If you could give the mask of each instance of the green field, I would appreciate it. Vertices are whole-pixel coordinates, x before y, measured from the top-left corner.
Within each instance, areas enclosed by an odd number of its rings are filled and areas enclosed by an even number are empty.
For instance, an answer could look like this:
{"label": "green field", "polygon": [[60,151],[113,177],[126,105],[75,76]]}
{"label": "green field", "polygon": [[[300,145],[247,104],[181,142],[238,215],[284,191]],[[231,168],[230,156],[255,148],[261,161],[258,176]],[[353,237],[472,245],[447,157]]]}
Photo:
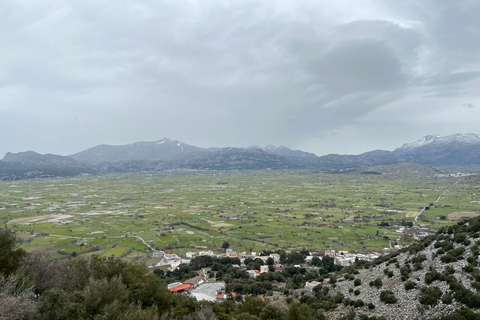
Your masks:
{"label": "green field", "polygon": [[[331,248],[339,250],[377,251],[389,246],[389,239],[396,239],[403,245],[412,239],[395,231],[401,221],[412,221],[421,208],[435,201],[442,192],[459,178],[398,177],[352,174],[330,174],[301,171],[249,171],[245,172],[187,172],[90,176],[60,179],[24,180],[0,183],[0,220],[9,228],[19,232],[26,250],[54,249],[59,254],[98,254],[135,259],[148,259],[147,247],[136,237],[141,237],[154,248],[182,254],[188,251],[209,249],[218,252],[223,241],[227,240],[237,252],[280,248],[291,250],[304,248],[321,250]],[[480,176],[464,177],[432,208],[423,215],[418,224],[431,231],[463,216],[454,212],[477,214],[480,210]],[[380,222],[388,222],[390,226],[379,227]]]}

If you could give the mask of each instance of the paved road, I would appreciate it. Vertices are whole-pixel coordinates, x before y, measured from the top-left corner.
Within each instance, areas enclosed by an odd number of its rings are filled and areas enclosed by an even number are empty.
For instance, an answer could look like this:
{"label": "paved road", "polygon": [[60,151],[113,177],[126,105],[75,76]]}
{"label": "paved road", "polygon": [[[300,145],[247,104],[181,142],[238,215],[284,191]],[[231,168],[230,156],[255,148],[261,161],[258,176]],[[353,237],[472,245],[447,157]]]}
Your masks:
{"label": "paved road", "polygon": [[[446,188],[440,196],[433,202],[434,204],[438,202],[441,198],[445,196],[446,194],[450,189],[458,184],[460,180],[457,180],[456,182]],[[414,224],[417,223],[418,219],[426,210],[427,206],[426,206],[416,215],[414,220]]]}
{"label": "paved road", "polygon": [[144,239],[139,236],[135,236],[136,238],[140,240],[152,251],[157,251],[147,243]]}

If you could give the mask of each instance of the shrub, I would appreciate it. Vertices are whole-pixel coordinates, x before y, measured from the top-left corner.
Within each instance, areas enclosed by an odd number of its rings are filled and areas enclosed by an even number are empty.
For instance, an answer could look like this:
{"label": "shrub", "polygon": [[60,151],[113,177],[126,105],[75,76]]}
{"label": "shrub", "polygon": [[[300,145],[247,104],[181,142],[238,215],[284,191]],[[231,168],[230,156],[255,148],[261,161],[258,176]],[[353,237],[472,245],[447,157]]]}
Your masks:
{"label": "shrub", "polygon": [[457,258],[448,253],[446,255],[442,256],[440,260],[444,263],[449,263],[456,262],[457,260]]}
{"label": "shrub", "polygon": [[385,290],[380,293],[380,300],[385,303],[388,304],[392,304],[397,302],[397,299],[392,291],[388,290]]}
{"label": "shrub", "polygon": [[415,282],[408,280],[410,281],[405,282],[404,286],[406,290],[410,290],[414,289],[416,285]]}
{"label": "shrub", "polygon": [[363,307],[365,305],[363,300],[359,299],[360,300],[356,300],[354,304],[354,308]]}
{"label": "shrub", "polygon": [[475,290],[480,291],[480,282],[476,281],[473,281],[471,284],[472,288],[477,289]]}
{"label": "shrub", "polygon": [[419,297],[419,302],[424,305],[435,306],[442,295],[442,293],[441,289],[435,286],[431,287],[425,287],[421,289]]}
{"label": "shrub", "polygon": [[453,300],[452,296],[448,293],[445,293],[442,297],[441,299],[443,304],[451,304]]}
{"label": "shrub", "polygon": [[432,269],[432,270],[426,273],[425,276],[425,282],[426,284],[430,284],[435,281],[438,280],[443,280],[443,279],[442,275],[435,270],[436,269]]}
{"label": "shrub", "polygon": [[355,279],[354,284],[354,286],[358,286],[361,285],[361,280],[359,279]]}
{"label": "shrub", "polygon": [[454,242],[459,243],[463,243],[467,238],[466,233],[458,233],[454,235]]}
{"label": "shrub", "polygon": [[424,254],[420,254],[416,256],[417,257],[412,258],[412,261],[413,263],[422,262],[427,260],[426,256]]}
{"label": "shrub", "polygon": [[369,303],[368,304],[368,308],[371,310],[375,309],[375,305],[371,302]]}
{"label": "shrub", "polygon": [[462,247],[460,247],[449,251],[449,254],[453,255],[454,257],[458,257],[462,255],[465,251],[466,250]]}
{"label": "shrub", "polygon": [[354,295],[356,295],[356,296],[360,294],[360,289],[359,291],[358,289],[354,291]]}
{"label": "shrub", "polygon": [[421,262],[418,262],[414,264],[414,269],[415,271],[422,270],[423,268],[423,266]]}
{"label": "shrub", "polygon": [[450,288],[453,292],[453,297],[458,301],[466,305],[470,308],[476,308],[480,307],[480,296],[467,289],[460,283],[455,282],[457,283],[450,283]]}

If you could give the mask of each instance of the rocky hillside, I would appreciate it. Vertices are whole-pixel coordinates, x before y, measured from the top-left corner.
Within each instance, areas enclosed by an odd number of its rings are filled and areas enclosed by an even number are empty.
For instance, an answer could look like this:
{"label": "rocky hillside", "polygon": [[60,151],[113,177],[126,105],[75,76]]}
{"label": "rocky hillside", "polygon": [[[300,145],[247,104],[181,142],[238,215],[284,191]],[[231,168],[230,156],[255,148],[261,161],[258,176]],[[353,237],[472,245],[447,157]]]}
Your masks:
{"label": "rocky hillside", "polygon": [[344,297],[335,310],[327,313],[329,318],[338,319],[356,314],[358,319],[367,319],[383,317],[387,319],[480,319],[478,314],[471,317],[446,317],[462,309],[464,314],[480,311],[480,270],[479,266],[480,242],[480,218],[474,218],[467,222],[460,222],[456,225],[441,229],[436,235],[428,237],[411,246],[377,260],[372,264],[358,262],[353,266],[344,268],[341,273],[331,280],[335,283],[316,287],[311,296],[320,296],[319,292],[327,290],[331,296]]}

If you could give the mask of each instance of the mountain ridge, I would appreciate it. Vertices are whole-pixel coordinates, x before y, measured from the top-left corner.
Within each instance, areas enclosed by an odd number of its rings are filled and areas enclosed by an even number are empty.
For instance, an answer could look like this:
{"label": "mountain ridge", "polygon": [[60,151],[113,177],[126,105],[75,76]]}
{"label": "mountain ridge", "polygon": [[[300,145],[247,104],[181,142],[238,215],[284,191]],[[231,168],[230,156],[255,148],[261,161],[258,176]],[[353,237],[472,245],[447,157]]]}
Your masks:
{"label": "mountain ridge", "polygon": [[[55,176],[55,171],[60,176],[114,172],[130,172],[180,170],[242,170],[287,169],[322,170],[326,171],[363,168],[367,171],[378,166],[390,166],[405,163],[413,163],[425,166],[480,166],[480,135],[469,133],[467,134],[456,134],[448,136],[428,135],[414,142],[406,143],[392,151],[382,150],[374,150],[356,155],[329,154],[320,157],[315,154],[282,146],[278,147],[270,145],[265,147],[253,146],[245,148],[226,147],[222,148],[202,148],[167,138],[154,141],[140,141],[125,145],[99,145],[68,156],[62,156],[49,154],[41,155],[32,151],[16,153],[7,153],[0,163],[0,178],[11,178]],[[419,167],[415,169],[411,168],[405,171],[426,174],[435,170]],[[406,165],[397,170],[384,167],[379,171],[392,172],[402,172],[410,165]]]}

